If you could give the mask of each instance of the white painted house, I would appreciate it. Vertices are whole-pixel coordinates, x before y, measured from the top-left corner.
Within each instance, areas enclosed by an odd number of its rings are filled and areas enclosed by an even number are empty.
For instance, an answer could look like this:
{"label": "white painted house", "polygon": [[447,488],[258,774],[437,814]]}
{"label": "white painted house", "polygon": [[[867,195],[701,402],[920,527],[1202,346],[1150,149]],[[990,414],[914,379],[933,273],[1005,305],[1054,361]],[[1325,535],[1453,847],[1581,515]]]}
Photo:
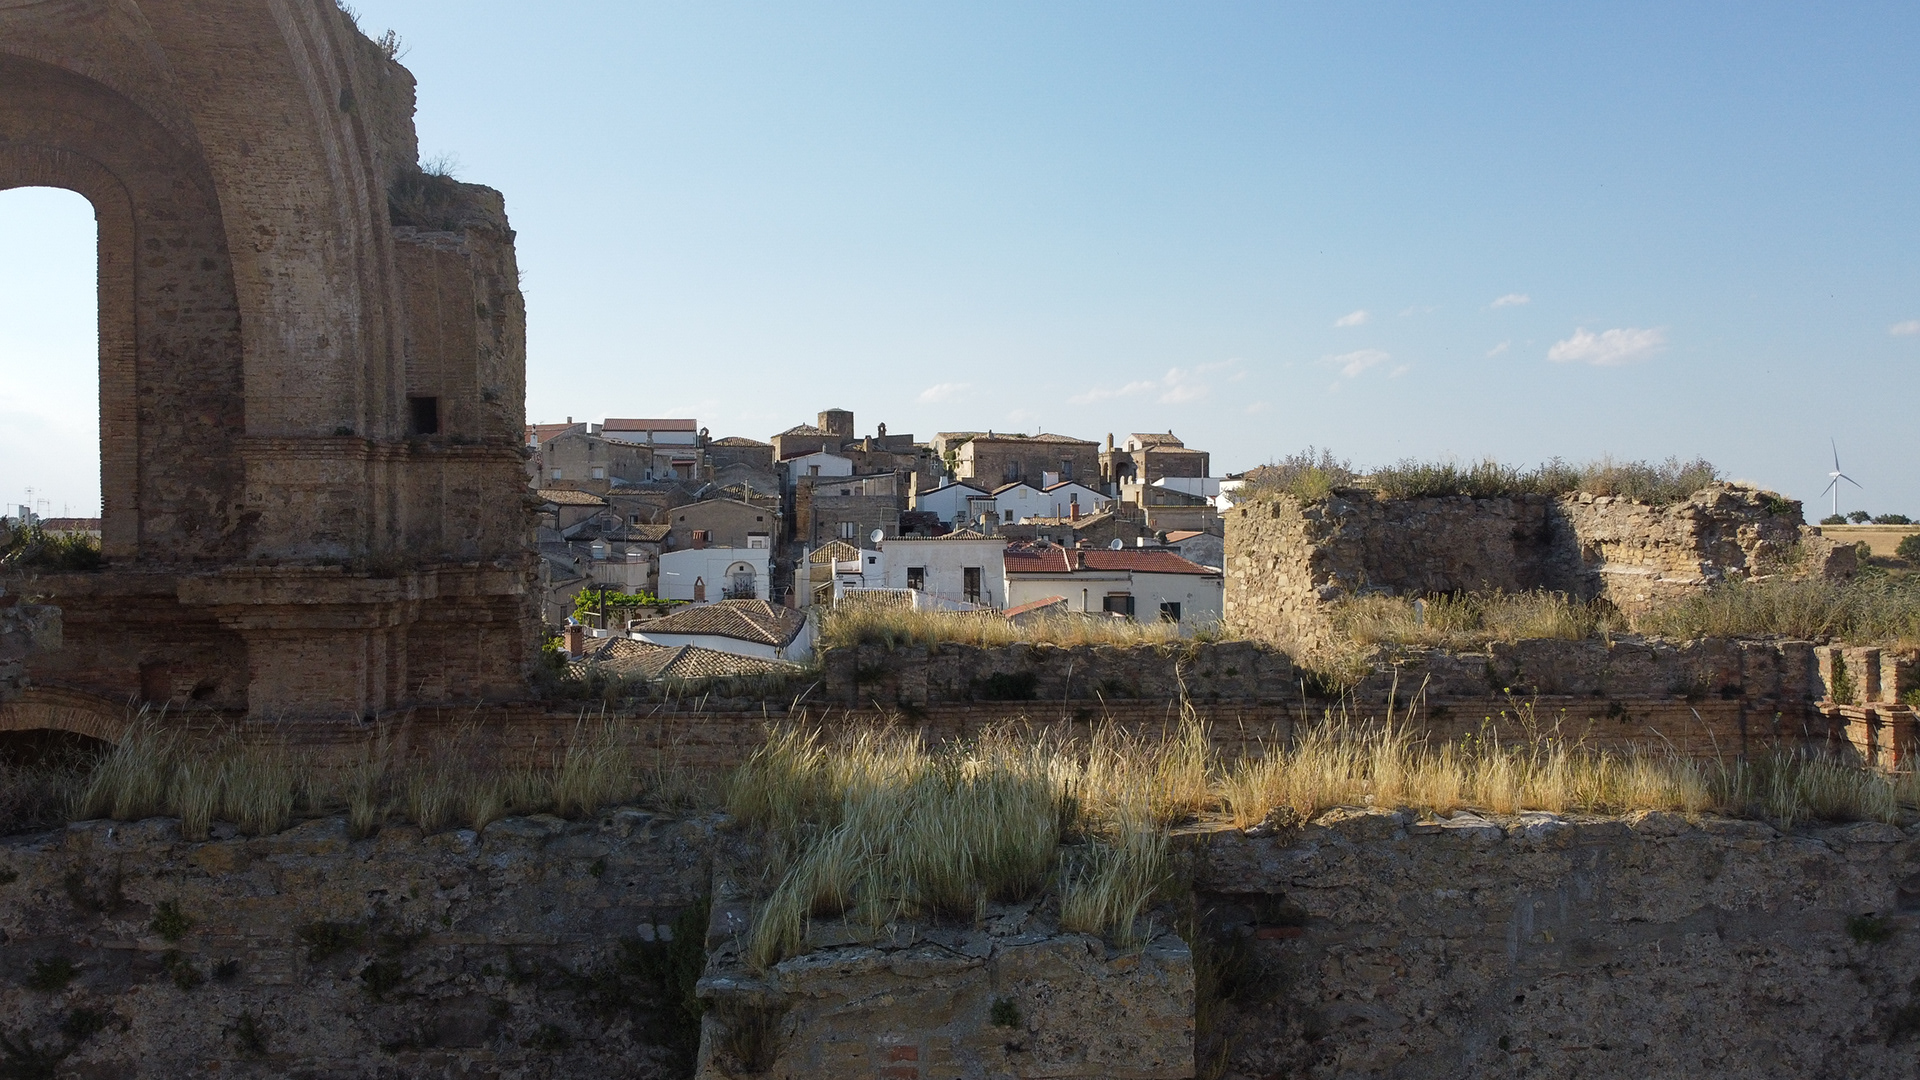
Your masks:
{"label": "white painted house", "polygon": [[883,541],[879,562],[881,588],[913,590],[947,602],[993,608],[1005,605],[1005,565],[1002,557],[1008,543],[1002,538],[984,536],[970,529],[935,538],[901,537]]}
{"label": "white painted house", "polygon": [[1066,519],[1093,514],[1103,509],[1112,501],[1110,497],[1093,488],[1075,481],[1060,481],[1041,489],[1046,508],[1036,516],[1060,519]]}
{"label": "white painted house", "polygon": [[696,546],[688,549],[664,552],[659,555],[659,595],[664,599],[707,605],[725,599],[770,599],[770,549]]}
{"label": "white painted house", "polygon": [[950,481],[934,488],[914,493],[911,508],[917,511],[935,514],[941,522],[955,526],[964,525],[976,520],[978,512],[974,507],[976,502],[983,502],[989,509],[993,503],[991,493],[963,482]]}
{"label": "white painted house", "polygon": [[1046,516],[1048,498],[1041,490],[1023,481],[1017,481],[1000,486],[993,491],[994,511],[998,516],[998,523],[1003,525],[1020,522],[1032,517]]}
{"label": "white painted house", "polygon": [[1220,570],[1196,564],[1166,549],[1071,549],[1049,544],[1019,544],[1004,551],[1006,606],[1018,607],[1057,596],[1067,598],[1070,611],[1098,613],[1144,621],[1159,619],[1180,624],[1183,633],[1220,622],[1223,614],[1224,579]]}
{"label": "white painted house", "polygon": [[854,475],[854,464],[850,458],[824,451],[817,451],[791,457],[782,462],[786,469],[786,486],[790,490],[797,486],[799,478],[808,476],[819,477],[848,477]]}

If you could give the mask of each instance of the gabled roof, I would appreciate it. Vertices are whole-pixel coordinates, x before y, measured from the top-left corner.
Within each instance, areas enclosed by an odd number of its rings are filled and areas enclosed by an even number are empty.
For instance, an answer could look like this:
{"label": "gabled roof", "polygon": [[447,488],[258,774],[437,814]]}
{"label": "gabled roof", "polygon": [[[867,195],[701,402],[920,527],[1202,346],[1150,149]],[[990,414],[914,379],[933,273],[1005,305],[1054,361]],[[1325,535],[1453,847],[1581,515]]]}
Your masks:
{"label": "gabled roof", "polygon": [[1130,440],[1140,443],[1144,447],[1167,448],[1184,448],[1184,443],[1170,432],[1164,433],[1136,433],[1131,433]]}
{"label": "gabled roof", "polygon": [[692,419],[653,419],[607,418],[602,425],[602,431],[673,431],[694,432],[698,430],[697,421]]}
{"label": "gabled roof", "polygon": [[992,490],[991,494],[997,496],[1014,488],[1021,487],[1028,487],[1037,491],[1040,489],[1024,481],[1014,481],[1002,485]]}
{"label": "gabled roof", "polygon": [[1052,596],[1006,609],[1000,613],[1007,619],[1013,619],[1023,616],[1040,612],[1053,607],[1064,607],[1068,602],[1067,598],[1062,596]]}
{"label": "gabled roof", "polygon": [[761,600],[724,600],[713,604],[682,609],[660,619],[647,622],[638,632],[645,633],[718,636],[778,647],[791,643],[806,625],[806,617],[792,610]]}
{"label": "gabled roof", "polygon": [[[971,433],[972,440],[1035,442],[1046,443],[1096,446],[1096,442],[1053,433],[1042,433],[1034,435],[1028,435],[1018,432],[994,432],[990,433]],[[959,435],[968,433],[941,433],[944,435]]]}
{"label": "gabled roof", "polygon": [[771,443],[761,442],[747,437],[735,436],[730,436],[711,440],[708,445],[716,447],[741,447],[770,448]]}
{"label": "gabled roof", "polygon": [[783,463],[797,460],[801,458],[817,456],[835,457],[852,464],[852,459],[846,457],[833,449],[816,449],[814,450],[802,450],[784,455],[781,459]]}
{"label": "gabled roof", "polygon": [[860,557],[860,549],[841,540],[836,539],[825,544],[809,554],[808,561],[814,565],[824,565],[837,561],[850,561]]}
{"label": "gabled roof", "polygon": [[562,423],[558,424],[526,424],[527,431],[534,436],[536,442],[542,445],[561,434],[578,429],[584,432],[586,425],[582,423]]}
{"label": "gabled roof", "polygon": [[764,674],[798,670],[798,665],[760,658],[744,656],[690,645],[667,646],[615,637],[588,653],[584,659],[624,676],[638,676],[650,679],[695,679]]}
{"label": "gabled roof", "polygon": [[1204,534],[1204,530],[1177,530],[1166,533],[1166,543],[1175,544]]}
{"label": "gabled roof", "polygon": [[791,436],[795,437],[810,436],[828,436],[832,433],[813,425],[803,423],[777,433],[774,437]]}
{"label": "gabled roof", "polygon": [[536,494],[542,501],[559,505],[582,506],[606,506],[607,502],[604,497],[588,492],[569,489],[546,488],[537,490]]}
{"label": "gabled roof", "polygon": [[626,526],[625,539],[641,542],[657,543],[665,539],[671,529],[671,525],[661,524],[643,524]]}
{"label": "gabled roof", "polygon": [[1076,486],[1095,493],[1103,498],[1110,497],[1088,485],[1074,480],[1062,480],[1054,484],[1040,489],[1045,492],[1052,492],[1065,487]]}
{"label": "gabled roof", "polygon": [[975,485],[958,480],[950,480],[936,487],[919,492],[919,497],[932,494],[956,487],[964,488],[977,494],[983,495],[990,494],[986,490]]}
{"label": "gabled roof", "polygon": [[1080,571],[1097,572],[1122,572],[1219,576],[1222,571],[1194,563],[1173,552],[1162,549],[1127,548],[1117,551],[1106,549],[1068,549],[1049,546],[1044,548],[1022,546],[1008,549],[1004,556],[1006,574],[1069,574]]}

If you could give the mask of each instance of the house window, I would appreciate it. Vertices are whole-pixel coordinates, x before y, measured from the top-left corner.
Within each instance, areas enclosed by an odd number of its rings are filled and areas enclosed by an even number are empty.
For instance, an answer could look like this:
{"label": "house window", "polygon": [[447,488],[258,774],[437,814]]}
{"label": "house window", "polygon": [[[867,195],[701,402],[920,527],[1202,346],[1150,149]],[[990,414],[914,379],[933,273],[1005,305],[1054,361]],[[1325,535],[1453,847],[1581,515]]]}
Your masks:
{"label": "house window", "polygon": [[963,599],[969,603],[980,603],[982,587],[982,567],[964,567],[963,572]]}
{"label": "house window", "polygon": [[1008,510],[1003,512],[1003,523],[1011,523],[1014,519],[1014,511]]}
{"label": "house window", "polygon": [[821,471],[821,466],[817,464],[808,465],[808,476],[819,476]]}
{"label": "house window", "polygon": [[1163,622],[1180,623],[1182,614],[1181,604],[1177,602],[1163,602],[1159,605],[1160,617]]}
{"label": "house window", "polygon": [[605,467],[593,467],[590,471],[592,479],[605,479]]}
{"label": "house window", "polygon": [[908,567],[906,576],[907,586],[910,590],[925,591],[925,567]]}
{"label": "house window", "polygon": [[1131,619],[1135,613],[1135,599],[1131,593],[1108,593],[1103,598],[1102,612]]}
{"label": "house window", "polygon": [[1074,476],[1073,462],[1069,459],[1062,459],[1060,463],[1060,476],[1061,480],[1066,481],[1072,480]]}
{"label": "house window", "polygon": [[563,479],[563,469],[556,467],[550,470],[550,480],[559,480]]}
{"label": "house window", "polygon": [[840,538],[849,540],[857,538],[858,533],[858,528],[857,523],[848,521],[838,522],[838,533]]}
{"label": "house window", "polygon": [[769,537],[764,534],[749,534],[747,546],[749,550],[766,549],[769,545]]}

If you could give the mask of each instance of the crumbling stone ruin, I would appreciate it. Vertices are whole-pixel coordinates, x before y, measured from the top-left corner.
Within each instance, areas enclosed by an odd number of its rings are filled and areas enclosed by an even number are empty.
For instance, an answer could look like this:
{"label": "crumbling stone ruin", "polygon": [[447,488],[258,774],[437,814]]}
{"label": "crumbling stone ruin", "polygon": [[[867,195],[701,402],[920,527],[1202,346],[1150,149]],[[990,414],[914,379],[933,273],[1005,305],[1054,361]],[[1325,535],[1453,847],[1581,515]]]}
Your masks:
{"label": "crumbling stone ruin", "polygon": [[1781,571],[1791,557],[1802,571],[1844,577],[1853,571],[1853,551],[1804,525],[1799,502],[1732,484],[1712,484],[1683,502],[1659,506],[1583,494],[1554,496],[1385,498],[1363,490],[1341,490],[1321,501],[1306,502],[1287,494],[1235,506],[1227,515],[1225,603],[1230,630],[1252,638],[1312,647],[1330,640],[1329,607],[1343,598],[1373,592],[1404,596],[1500,591],[1551,590],[1583,600],[1604,599],[1629,614],[1721,582]]}
{"label": "crumbling stone ruin", "polygon": [[[128,701],[246,712],[255,717],[357,718],[414,703],[480,700],[519,694],[531,643],[521,440],[524,388],[524,309],[501,195],[418,167],[412,76],[331,0],[210,3],[0,3],[0,186],[67,187],[91,200],[99,225],[103,573],[15,575],[0,592],[59,606],[65,645],[25,658],[26,678],[119,714]],[[47,726],[31,690],[4,708],[6,727]]]}

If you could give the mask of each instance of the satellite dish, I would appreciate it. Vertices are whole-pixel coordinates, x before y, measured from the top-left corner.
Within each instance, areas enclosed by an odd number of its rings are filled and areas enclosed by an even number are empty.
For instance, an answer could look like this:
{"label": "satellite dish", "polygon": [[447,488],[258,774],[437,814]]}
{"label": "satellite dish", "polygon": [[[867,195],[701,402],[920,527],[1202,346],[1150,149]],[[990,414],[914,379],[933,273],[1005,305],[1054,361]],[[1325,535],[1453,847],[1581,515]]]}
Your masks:
{"label": "satellite dish", "polygon": [[1125,549],[1125,541],[1119,538],[1115,538],[1109,543],[1109,550],[1119,551]]}
{"label": "satellite dish", "polygon": [[871,542],[878,544],[884,540],[886,535],[884,529],[876,528],[870,535]]}

